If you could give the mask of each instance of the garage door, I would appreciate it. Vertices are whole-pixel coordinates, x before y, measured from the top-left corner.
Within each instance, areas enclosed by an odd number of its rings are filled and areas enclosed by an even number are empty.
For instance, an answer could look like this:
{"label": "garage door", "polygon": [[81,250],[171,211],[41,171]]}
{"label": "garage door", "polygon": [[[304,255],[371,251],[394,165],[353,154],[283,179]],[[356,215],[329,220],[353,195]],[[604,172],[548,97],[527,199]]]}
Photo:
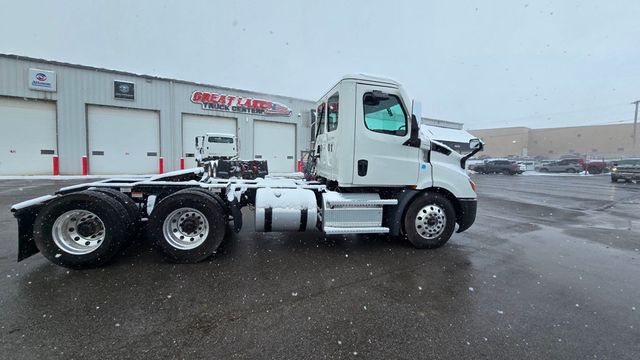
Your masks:
{"label": "garage door", "polygon": [[223,133],[232,134],[237,136],[237,122],[235,118],[218,117],[188,114],[182,114],[182,150],[186,168],[194,167],[197,165],[195,159],[195,137],[200,136],[206,133]]}
{"label": "garage door", "polygon": [[262,121],[254,121],[254,159],[268,160],[268,168],[270,173],[289,173],[295,171],[295,154],[296,136],[295,125],[291,124]]}
{"label": "garage door", "polygon": [[89,170],[91,174],[109,175],[126,174],[156,174],[159,170],[160,142],[159,137],[159,116],[158,112],[153,111],[91,106],[88,110],[88,130]]}
{"label": "garage door", "polygon": [[52,156],[57,153],[56,132],[56,109],[54,103],[48,102],[0,98],[0,149],[0,175],[49,175],[53,173]]}

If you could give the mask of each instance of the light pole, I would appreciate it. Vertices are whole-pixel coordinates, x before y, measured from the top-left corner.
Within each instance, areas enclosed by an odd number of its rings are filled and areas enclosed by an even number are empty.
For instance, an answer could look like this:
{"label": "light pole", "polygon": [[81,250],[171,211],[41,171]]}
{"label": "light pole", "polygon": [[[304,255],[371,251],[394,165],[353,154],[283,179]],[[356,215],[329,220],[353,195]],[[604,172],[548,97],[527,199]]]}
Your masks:
{"label": "light pole", "polygon": [[638,109],[640,102],[640,100],[636,100],[636,101],[631,103],[631,104],[635,104],[634,127],[633,125],[633,157],[637,156],[637,135],[636,130],[637,126],[638,114]]}

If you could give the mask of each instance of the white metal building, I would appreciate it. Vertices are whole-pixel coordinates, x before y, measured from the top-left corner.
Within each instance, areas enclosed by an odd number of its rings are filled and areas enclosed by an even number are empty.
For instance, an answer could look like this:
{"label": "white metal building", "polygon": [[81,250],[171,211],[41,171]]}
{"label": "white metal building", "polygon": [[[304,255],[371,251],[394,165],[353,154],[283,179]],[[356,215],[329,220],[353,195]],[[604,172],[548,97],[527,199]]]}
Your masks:
{"label": "white metal building", "polygon": [[291,172],[296,170],[296,160],[309,146],[312,101],[203,84],[10,55],[0,55],[0,175],[22,175],[53,174],[53,155],[59,156],[60,174],[81,174],[83,170],[83,156],[87,157],[89,174],[105,175],[158,173],[160,157],[164,158],[164,171],[180,169],[180,159],[184,158],[186,168],[194,165],[195,136],[204,132],[235,133],[238,138],[239,153],[242,159],[267,159],[270,172]]}

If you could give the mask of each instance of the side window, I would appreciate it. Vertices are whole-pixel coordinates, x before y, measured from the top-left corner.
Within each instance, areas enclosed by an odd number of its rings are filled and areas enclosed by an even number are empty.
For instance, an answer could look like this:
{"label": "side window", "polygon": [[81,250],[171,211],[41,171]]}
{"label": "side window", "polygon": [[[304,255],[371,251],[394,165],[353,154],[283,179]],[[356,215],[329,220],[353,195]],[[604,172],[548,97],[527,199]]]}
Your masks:
{"label": "side window", "polygon": [[328,99],[327,104],[328,111],[327,112],[327,132],[330,132],[336,130],[338,126],[339,99],[339,95],[337,92]]}
{"label": "side window", "polygon": [[317,113],[317,118],[318,128],[317,135],[322,134],[324,133],[325,123],[325,103],[323,103],[318,106]]}
{"label": "side window", "polygon": [[407,116],[406,112],[402,106],[399,98],[394,95],[389,95],[387,99],[378,99],[374,98],[373,93],[365,93],[363,100],[364,108],[364,117],[365,125],[369,130],[382,133],[399,136],[405,136],[407,133]]}

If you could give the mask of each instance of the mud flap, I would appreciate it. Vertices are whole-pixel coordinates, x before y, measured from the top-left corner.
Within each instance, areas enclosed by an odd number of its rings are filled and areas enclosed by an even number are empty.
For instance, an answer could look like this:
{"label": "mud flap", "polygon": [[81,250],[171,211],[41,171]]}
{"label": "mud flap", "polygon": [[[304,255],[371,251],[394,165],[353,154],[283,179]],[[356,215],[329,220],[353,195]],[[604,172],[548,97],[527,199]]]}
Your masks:
{"label": "mud flap", "polygon": [[242,213],[239,205],[237,200],[233,199],[235,200],[230,204],[230,208],[232,216],[233,216],[234,230],[237,234],[241,229],[243,224]]}
{"label": "mud flap", "polygon": [[30,207],[16,211],[13,215],[18,220],[18,254],[17,261],[19,262],[39,252],[39,250],[36,245],[33,236],[33,227],[39,208]]}

